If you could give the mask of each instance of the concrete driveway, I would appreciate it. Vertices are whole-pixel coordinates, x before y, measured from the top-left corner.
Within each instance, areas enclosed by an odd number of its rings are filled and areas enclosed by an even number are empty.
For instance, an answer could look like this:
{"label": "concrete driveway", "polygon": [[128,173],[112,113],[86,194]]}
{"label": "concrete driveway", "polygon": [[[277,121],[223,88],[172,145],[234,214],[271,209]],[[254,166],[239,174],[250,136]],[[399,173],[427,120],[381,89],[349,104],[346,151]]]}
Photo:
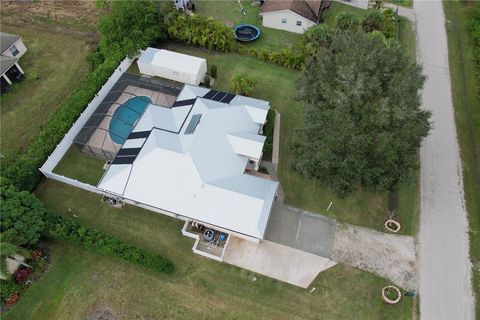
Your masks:
{"label": "concrete driveway", "polygon": [[262,241],[258,244],[232,236],[229,242],[223,261],[230,264],[285,282],[304,288],[307,288],[320,272],[337,264],[329,259],[305,252],[269,241]]}
{"label": "concrete driveway", "polygon": [[272,211],[266,232],[265,239],[274,242],[293,248],[324,257],[331,258],[332,247],[335,233],[336,224],[335,220],[320,215],[296,208],[280,203],[276,203]]}

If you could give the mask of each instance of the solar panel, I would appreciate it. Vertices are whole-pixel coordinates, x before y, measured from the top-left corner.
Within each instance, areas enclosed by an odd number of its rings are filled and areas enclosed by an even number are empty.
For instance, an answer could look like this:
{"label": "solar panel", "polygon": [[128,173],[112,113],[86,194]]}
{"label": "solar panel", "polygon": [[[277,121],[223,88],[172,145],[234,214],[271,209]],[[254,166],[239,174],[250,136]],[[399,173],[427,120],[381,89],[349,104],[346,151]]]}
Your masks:
{"label": "solar panel", "polygon": [[192,99],[178,101],[175,101],[173,105],[172,106],[172,107],[176,107],[188,105],[193,105],[195,102],[196,98]]}
{"label": "solar panel", "polygon": [[191,119],[184,133],[185,134],[192,134],[195,130],[197,126],[200,121],[202,114],[196,114],[192,115]]}
{"label": "solar panel", "polygon": [[231,102],[231,101],[235,96],[235,94],[229,93],[227,93],[227,95],[221,99],[221,102],[226,103],[227,103],[227,104]]}
{"label": "solar panel", "polygon": [[117,154],[117,156],[136,156],[140,152],[141,148],[122,148]]}
{"label": "solar panel", "polygon": [[218,92],[215,96],[211,98],[212,100],[217,101],[221,101],[221,99],[225,97],[228,94],[224,92]]}
{"label": "solar panel", "polygon": [[120,157],[117,156],[112,162],[112,164],[133,164],[136,158],[136,156],[132,156]]}
{"label": "solar panel", "polygon": [[150,132],[151,131],[139,131],[137,132],[131,132],[128,137],[127,139],[132,139],[147,138],[149,136]]}
{"label": "solar panel", "polygon": [[218,93],[218,91],[214,90],[210,90],[208,93],[203,96],[203,98],[210,99]]}

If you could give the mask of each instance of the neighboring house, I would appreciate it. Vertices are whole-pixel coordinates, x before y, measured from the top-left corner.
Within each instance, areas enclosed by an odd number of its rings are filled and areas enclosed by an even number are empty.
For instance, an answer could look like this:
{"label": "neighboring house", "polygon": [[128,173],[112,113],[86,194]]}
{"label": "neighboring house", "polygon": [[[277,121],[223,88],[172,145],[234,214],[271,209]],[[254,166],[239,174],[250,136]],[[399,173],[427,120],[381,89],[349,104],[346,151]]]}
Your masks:
{"label": "neighboring house", "polygon": [[0,48],[1,54],[0,58],[1,80],[1,92],[2,94],[9,89],[9,88],[13,83],[22,79],[24,72],[18,63],[18,61],[23,55],[27,51],[26,47],[22,41],[20,36],[8,33],[0,32]]}
{"label": "neighboring house", "polygon": [[298,33],[302,33],[307,29],[315,25],[320,22],[322,11],[330,6],[331,0],[266,0],[261,7],[260,14],[262,17],[262,26],[272,28]]}

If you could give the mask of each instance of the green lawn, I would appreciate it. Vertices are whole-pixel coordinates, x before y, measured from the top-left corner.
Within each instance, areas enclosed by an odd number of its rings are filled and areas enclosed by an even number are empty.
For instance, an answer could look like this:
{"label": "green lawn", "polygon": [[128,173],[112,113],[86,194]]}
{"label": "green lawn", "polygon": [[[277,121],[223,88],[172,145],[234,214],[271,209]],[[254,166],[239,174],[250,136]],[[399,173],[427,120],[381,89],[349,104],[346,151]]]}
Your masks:
{"label": "green lawn", "polygon": [[480,99],[478,95],[478,90],[480,83],[475,74],[479,68],[474,64],[472,45],[466,27],[467,16],[475,2],[444,1],[444,5],[446,16],[449,21],[446,25],[448,40],[450,69],[453,99],[458,137],[460,145],[463,169],[463,180],[467,209],[469,214],[471,257],[473,265],[474,285],[474,290],[476,294],[476,313],[480,315]]}
{"label": "green lawn", "polygon": [[72,145],[53,171],[58,174],[86,183],[96,186],[105,172],[102,168],[106,161],[95,158],[79,151],[76,147]]}
{"label": "green lawn", "polygon": [[[307,291],[257,274],[255,283],[251,281],[251,272],[195,255],[192,251],[193,240],[182,236],[180,230],[183,224],[178,220],[133,206],[117,209],[104,205],[98,195],[52,181],[48,181],[37,189],[36,193],[49,209],[131,243],[162,254],[175,263],[176,271],[172,276],[147,271],[134,265],[119,260],[103,257],[77,248],[59,244],[53,246],[53,266],[44,278],[30,288],[16,307],[4,319],[71,319],[84,318],[96,308],[109,307],[122,319],[190,319],[194,318],[233,319],[316,319],[320,316],[325,319],[410,319],[413,301],[405,297],[399,305],[389,306],[380,301],[380,290],[388,282],[372,274],[340,265],[320,274]],[[317,288],[312,294],[308,291],[313,287]]]}
{"label": "green lawn", "polygon": [[412,8],[413,6],[413,0],[389,0],[388,2],[393,4],[409,8]]}
{"label": "green lawn", "polygon": [[28,51],[20,60],[20,64],[27,77],[20,83],[16,83],[12,86],[9,92],[1,96],[0,100],[1,106],[0,119],[1,131],[1,142],[0,147],[2,154],[8,154],[14,150],[23,151],[41,127],[45,125],[58,108],[78,86],[81,81],[85,78],[89,71],[89,65],[86,59],[91,49],[84,39],[52,31],[47,31],[28,26],[17,27],[6,25],[1,25],[2,31],[21,35]]}
{"label": "green lawn", "polygon": [[261,31],[261,35],[259,39],[250,44],[243,44],[249,46],[266,48],[275,50],[276,49],[281,49],[285,47],[295,47],[301,35],[290,32],[269,28],[262,27],[261,17],[259,15],[259,6],[252,4],[252,1],[241,1],[246,13],[245,18],[240,12],[240,6],[236,0],[226,0],[224,1],[195,1],[196,13],[204,16],[213,18],[224,23],[229,22],[235,25],[241,24],[243,22],[256,25]]}
{"label": "green lawn", "polygon": [[416,60],[416,43],[415,34],[413,30],[412,25],[408,19],[404,17],[400,17],[399,20],[399,43],[404,47],[407,52],[407,53],[411,58]]}
{"label": "green lawn", "polygon": [[344,11],[350,12],[356,15],[359,19],[361,21],[366,14],[367,12],[366,10],[358,8],[348,5],[333,1],[332,2],[330,8],[324,11],[323,15],[324,21],[324,23],[328,25],[330,27],[334,27],[335,25],[335,17],[341,12],[346,12]]}

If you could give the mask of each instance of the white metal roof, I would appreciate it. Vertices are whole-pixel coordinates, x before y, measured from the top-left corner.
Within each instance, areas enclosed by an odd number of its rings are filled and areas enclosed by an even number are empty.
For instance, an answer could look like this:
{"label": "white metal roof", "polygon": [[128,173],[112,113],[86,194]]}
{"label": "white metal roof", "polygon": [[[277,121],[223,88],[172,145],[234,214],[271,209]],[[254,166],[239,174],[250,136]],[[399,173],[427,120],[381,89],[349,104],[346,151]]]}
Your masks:
{"label": "white metal roof", "polygon": [[202,69],[202,65],[206,63],[205,59],[193,56],[167,50],[148,47],[142,54],[139,58],[139,63],[149,64],[155,66],[166,68],[179,72],[189,74],[196,74]]}
{"label": "white metal roof", "polygon": [[[265,138],[258,134],[259,126],[264,123],[269,106],[268,102],[244,97],[236,97],[228,104],[201,98],[210,90],[186,85],[178,96],[177,102],[196,98],[192,105],[170,108],[150,105],[136,126],[134,132],[152,130],[132,164],[111,165],[98,187],[103,190],[121,195],[129,199],[178,214],[190,218],[257,238],[263,238],[278,182],[244,174],[249,158],[260,158]],[[194,115],[202,115],[193,133],[185,134],[186,128]],[[177,114],[186,114],[181,122],[171,121]]]}

